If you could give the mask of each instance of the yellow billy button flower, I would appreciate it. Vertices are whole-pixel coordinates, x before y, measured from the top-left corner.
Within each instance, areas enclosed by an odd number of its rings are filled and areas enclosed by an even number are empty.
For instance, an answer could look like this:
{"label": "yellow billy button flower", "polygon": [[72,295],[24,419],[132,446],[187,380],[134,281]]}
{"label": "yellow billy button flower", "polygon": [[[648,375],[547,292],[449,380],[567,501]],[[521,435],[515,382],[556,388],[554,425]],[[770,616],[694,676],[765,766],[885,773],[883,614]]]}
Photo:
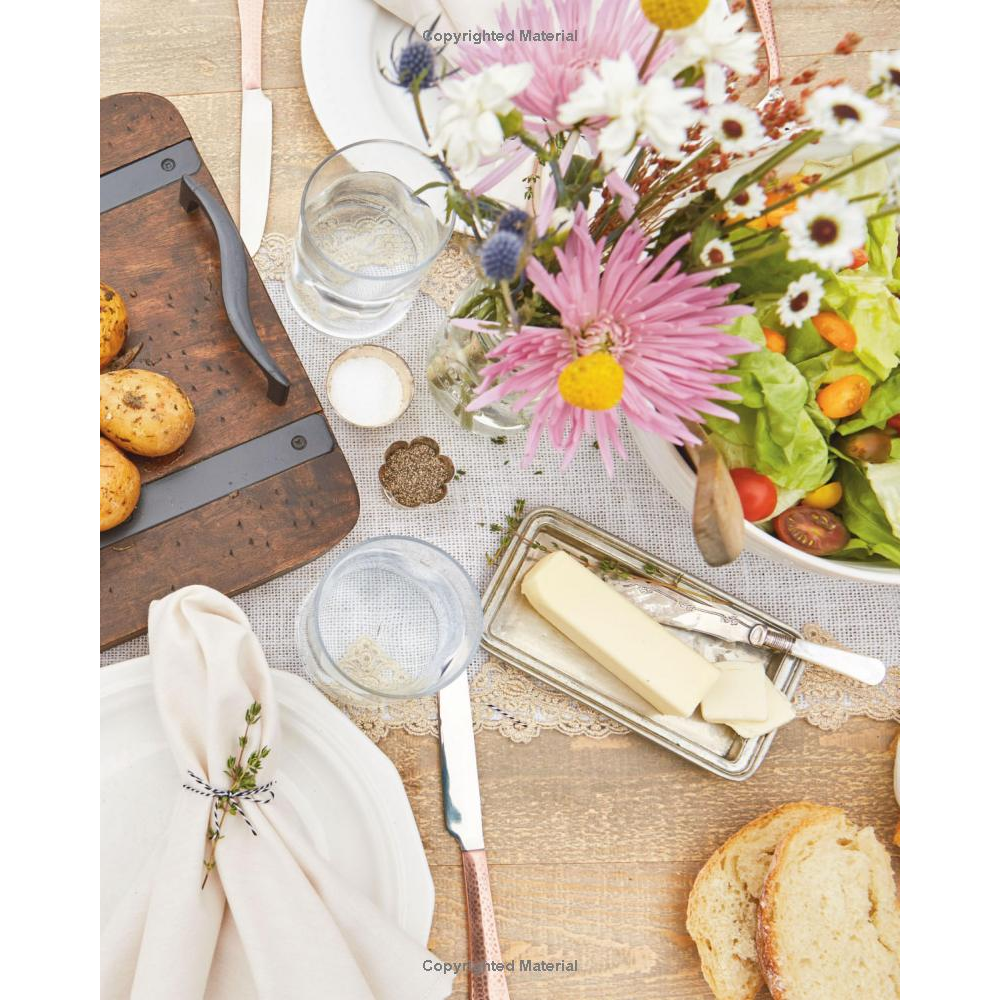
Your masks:
{"label": "yellow billy button flower", "polygon": [[564,367],[558,378],[558,388],[563,399],[572,406],[582,409],[596,411],[613,409],[620,401],[623,394],[625,372],[618,361],[607,351],[597,351],[590,354],[578,357]]}
{"label": "yellow billy button flower", "polygon": [[641,0],[641,7],[644,14],[651,23],[661,30],[679,30],[691,26],[704,14],[709,4],[709,0]]}

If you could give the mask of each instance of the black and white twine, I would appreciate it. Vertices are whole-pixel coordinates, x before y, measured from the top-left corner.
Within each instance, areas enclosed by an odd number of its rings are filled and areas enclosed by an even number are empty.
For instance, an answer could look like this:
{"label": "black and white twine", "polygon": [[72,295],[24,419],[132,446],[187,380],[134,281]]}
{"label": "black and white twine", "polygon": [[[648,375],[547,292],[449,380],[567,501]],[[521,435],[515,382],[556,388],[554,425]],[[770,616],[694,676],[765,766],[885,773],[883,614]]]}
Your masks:
{"label": "black and white twine", "polygon": [[221,820],[230,804],[244,821],[253,835],[257,837],[257,832],[243,807],[243,802],[251,802],[261,805],[269,804],[276,797],[272,788],[277,779],[273,779],[266,784],[236,791],[214,787],[195,773],[189,770],[188,774],[197,785],[183,784],[183,788],[201,796],[213,798],[213,812],[214,832],[217,837],[221,836]]}

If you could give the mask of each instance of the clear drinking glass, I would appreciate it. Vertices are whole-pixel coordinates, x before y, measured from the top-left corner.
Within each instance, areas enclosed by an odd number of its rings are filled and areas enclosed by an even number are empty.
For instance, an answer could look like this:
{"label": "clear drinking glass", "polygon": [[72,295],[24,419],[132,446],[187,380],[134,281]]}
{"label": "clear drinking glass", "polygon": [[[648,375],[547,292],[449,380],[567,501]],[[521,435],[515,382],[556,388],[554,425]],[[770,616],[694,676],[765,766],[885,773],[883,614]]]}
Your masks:
{"label": "clear drinking glass", "polygon": [[309,324],[330,335],[348,339],[370,339],[393,328],[408,312],[424,275],[450,238],[454,220],[446,221],[446,173],[435,160],[406,143],[389,140],[365,140],[344,147],[321,162],[308,181],[302,194],[298,230],[286,286],[293,307]]}
{"label": "clear drinking glass", "polygon": [[434,546],[410,537],[388,536],[367,540],[339,557],[300,609],[297,633],[299,652],[313,679],[336,696],[365,701],[418,698],[436,692],[464,670],[479,645],[484,624],[479,593],[464,570],[450,556]]}

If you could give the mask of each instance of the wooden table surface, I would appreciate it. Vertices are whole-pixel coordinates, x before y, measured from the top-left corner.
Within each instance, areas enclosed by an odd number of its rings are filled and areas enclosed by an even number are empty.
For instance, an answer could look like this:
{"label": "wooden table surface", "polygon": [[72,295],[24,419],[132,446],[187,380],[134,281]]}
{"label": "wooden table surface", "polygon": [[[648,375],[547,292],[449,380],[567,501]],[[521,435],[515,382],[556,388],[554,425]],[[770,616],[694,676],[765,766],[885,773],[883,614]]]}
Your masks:
{"label": "wooden table surface", "polygon": [[[600,741],[548,732],[526,745],[516,745],[492,731],[477,737],[485,826],[501,942],[508,961],[578,962],[576,973],[512,973],[510,980],[514,1000],[611,1000],[700,1000],[711,996],[700,975],[696,952],[683,927],[687,890],[702,862],[725,837],[756,814],[783,802],[804,798],[844,806],[858,823],[872,824],[887,843],[899,814],[892,793],[892,744],[899,727],[857,718],[836,732],[824,732],[799,719],[781,731],[759,774],[744,785],[710,776],[637,736],[613,736]],[[236,0],[102,0],[102,96],[128,90],[147,90],[169,97],[181,111],[228,204],[236,214],[240,112],[239,35]],[[264,84],[275,109],[271,199],[266,231],[292,235],[300,192],[310,170],[332,148],[312,115],[299,64],[299,36],[305,0],[266,0],[264,18]],[[899,0],[774,0],[777,35],[788,74],[818,62],[822,72],[864,86],[870,50],[899,46]],[[457,847],[443,828],[436,742],[394,731],[381,745],[403,775],[438,891],[430,947],[445,961],[463,961],[466,954],[464,907]],[[863,37],[853,56],[827,55],[849,30]],[[465,979],[458,978],[454,997],[466,997]]]}

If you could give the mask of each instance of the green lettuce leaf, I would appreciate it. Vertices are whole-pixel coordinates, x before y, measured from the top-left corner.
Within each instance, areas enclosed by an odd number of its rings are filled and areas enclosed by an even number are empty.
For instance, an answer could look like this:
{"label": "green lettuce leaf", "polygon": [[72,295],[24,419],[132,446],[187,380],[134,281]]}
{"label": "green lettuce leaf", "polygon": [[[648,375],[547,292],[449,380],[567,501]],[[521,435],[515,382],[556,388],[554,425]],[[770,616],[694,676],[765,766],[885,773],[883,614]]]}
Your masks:
{"label": "green lettuce leaf", "polygon": [[[830,459],[826,439],[805,408],[810,399],[810,387],[802,373],[782,355],[765,349],[740,356],[737,365],[729,371],[740,379],[729,388],[741,395],[741,402],[730,406],[739,417],[739,424],[709,416],[707,423],[710,430],[730,445],[740,446],[747,465],[770,477],[778,488],[807,491],[825,482],[832,472],[833,464]],[[730,332],[759,344],[764,340],[759,321],[753,316],[744,317],[730,328]]]}
{"label": "green lettuce leaf", "polygon": [[843,460],[838,463],[837,476],[843,487],[844,495],[836,510],[854,537],[845,549],[835,554],[838,559],[845,553],[859,559],[864,554],[881,557],[895,565],[900,565],[900,544],[874,490],[862,470],[851,461]]}
{"label": "green lettuce leaf", "polygon": [[823,302],[853,325],[857,335],[857,344],[853,352],[861,362],[875,373],[878,382],[884,380],[899,363],[900,335],[900,302],[890,291],[882,277],[862,271],[855,272],[841,272],[826,283]]}

